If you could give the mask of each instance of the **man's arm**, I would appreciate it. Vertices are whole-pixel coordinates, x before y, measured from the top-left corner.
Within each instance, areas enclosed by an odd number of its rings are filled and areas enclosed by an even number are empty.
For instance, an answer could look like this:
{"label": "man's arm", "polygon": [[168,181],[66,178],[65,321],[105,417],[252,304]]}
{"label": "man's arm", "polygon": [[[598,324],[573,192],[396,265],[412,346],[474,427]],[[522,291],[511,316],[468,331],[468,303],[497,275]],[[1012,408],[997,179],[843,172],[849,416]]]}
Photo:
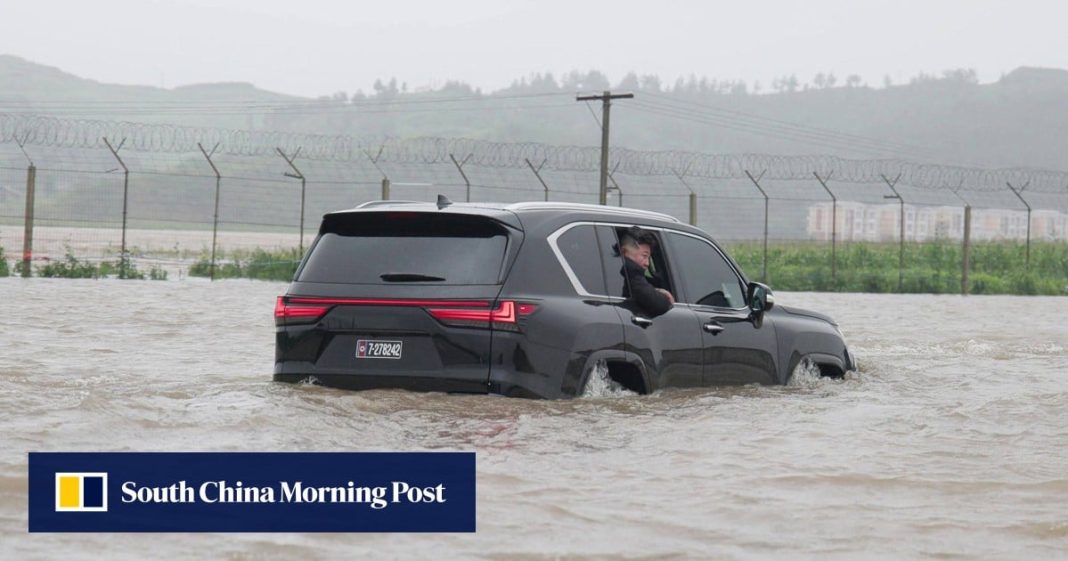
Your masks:
{"label": "man's arm", "polygon": [[669,300],[670,304],[675,305],[675,300],[672,294],[668,290],[658,287],[654,289],[664,296]]}
{"label": "man's arm", "polygon": [[625,268],[630,291],[630,297],[651,317],[662,315],[671,309],[673,303],[669,297],[664,295],[646,279],[642,268],[635,263],[625,259],[626,263]]}

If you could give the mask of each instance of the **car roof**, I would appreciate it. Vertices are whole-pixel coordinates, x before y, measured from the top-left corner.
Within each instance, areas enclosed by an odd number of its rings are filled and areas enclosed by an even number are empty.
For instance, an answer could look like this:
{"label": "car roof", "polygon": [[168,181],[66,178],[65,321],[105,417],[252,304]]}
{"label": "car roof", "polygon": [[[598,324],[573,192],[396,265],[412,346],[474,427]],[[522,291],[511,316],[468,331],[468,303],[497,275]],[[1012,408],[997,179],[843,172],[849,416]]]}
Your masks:
{"label": "car roof", "polygon": [[329,213],[334,214],[365,211],[397,210],[420,211],[445,211],[486,215],[494,215],[498,213],[513,213],[519,215],[531,212],[544,212],[548,211],[607,214],[622,218],[635,218],[650,219],[676,223],[682,223],[676,218],[667,214],[639,209],[579,203],[559,202],[528,202],[506,203],[481,202],[477,203],[450,203],[442,207],[435,203],[401,200],[388,200],[386,201],[372,201],[359,205],[353,209]]}

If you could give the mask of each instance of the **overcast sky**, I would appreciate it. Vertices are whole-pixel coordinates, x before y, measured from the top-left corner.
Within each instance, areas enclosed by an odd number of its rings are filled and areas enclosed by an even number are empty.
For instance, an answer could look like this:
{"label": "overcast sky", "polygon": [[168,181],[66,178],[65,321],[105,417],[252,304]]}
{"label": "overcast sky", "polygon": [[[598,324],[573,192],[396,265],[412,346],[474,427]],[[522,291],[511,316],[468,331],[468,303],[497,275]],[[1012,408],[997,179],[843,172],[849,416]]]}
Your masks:
{"label": "overcast sky", "polygon": [[571,0],[338,1],[316,0],[167,0],[5,1],[0,16],[0,54],[12,54],[100,82],[165,86],[224,81],[250,82],[264,89],[306,96],[369,90],[375,79],[395,77],[413,88],[439,85],[447,79],[461,80],[488,91],[535,72],[600,69],[615,83],[628,71],[658,75],[667,83],[688,75],[770,84],[774,77],[795,73],[803,83],[819,72],[834,72],[841,79],[857,73],[873,86],[882,84],[884,74],[901,83],[919,72],[937,73],[950,68],[974,68],[985,83],[1021,65],[1068,68],[1068,34],[1064,29],[1068,4],[1062,1],[938,0],[822,0],[586,2]]}

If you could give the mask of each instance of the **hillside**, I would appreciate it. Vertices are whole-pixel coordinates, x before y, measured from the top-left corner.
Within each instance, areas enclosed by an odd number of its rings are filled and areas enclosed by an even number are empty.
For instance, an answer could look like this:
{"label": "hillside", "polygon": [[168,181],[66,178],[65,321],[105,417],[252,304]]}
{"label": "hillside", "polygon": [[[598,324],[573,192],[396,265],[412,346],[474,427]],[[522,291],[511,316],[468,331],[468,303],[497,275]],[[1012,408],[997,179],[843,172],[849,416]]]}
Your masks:
{"label": "hillside", "polygon": [[261,90],[248,83],[199,84],[166,89],[150,86],[136,86],[105,84],[75,76],[53,67],[41,65],[13,56],[0,54],[0,111],[23,111],[66,117],[209,126],[243,127],[263,125],[258,115],[250,119],[248,114],[196,111],[198,107],[233,107],[250,102],[290,102],[301,98]]}
{"label": "hillside", "polygon": [[467,137],[514,142],[597,145],[599,105],[574,102],[575,91],[632,90],[637,98],[615,102],[612,117],[613,144],[638,149],[706,152],[803,154],[826,153],[857,158],[900,158],[990,167],[1027,166],[1068,170],[1068,70],[1020,68],[989,84],[978,84],[967,71],[949,71],[943,77],[919,76],[908,84],[872,88],[850,79],[847,87],[816,77],[820,87],[778,79],[771,92],[755,94],[747,86],[692,78],[667,87],[654,77],[629,75],[615,84],[596,71],[561,76],[535,75],[497,92],[485,93],[463,83],[449,83],[435,90],[408,91],[394,82],[377,84],[374,92],[325,96],[315,100],[268,92],[244,83],[209,84],[170,88],[102,84],[12,56],[0,55],[0,111],[47,113],[62,117],[133,121],[231,128],[251,128],[358,136],[434,136]]}

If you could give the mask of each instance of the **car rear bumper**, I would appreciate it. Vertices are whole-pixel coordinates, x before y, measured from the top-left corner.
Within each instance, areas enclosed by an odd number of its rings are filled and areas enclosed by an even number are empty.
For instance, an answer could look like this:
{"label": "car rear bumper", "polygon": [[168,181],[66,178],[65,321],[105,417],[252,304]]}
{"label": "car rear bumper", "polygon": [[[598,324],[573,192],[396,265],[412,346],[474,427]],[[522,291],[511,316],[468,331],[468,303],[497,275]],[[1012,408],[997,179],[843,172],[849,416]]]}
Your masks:
{"label": "car rear bumper", "polygon": [[477,394],[498,394],[503,396],[542,399],[555,399],[574,396],[560,390],[559,380],[553,382],[539,375],[500,368],[492,369],[488,381],[484,375],[478,378],[464,377],[462,372],[452,372],[446,369],[431,375],[380,375],[364,373],[312,373],[303,368],[293,371],[281,371],[277,367],[273,377],[275,382],[294,383],[308,383],[348,390],[399,389],[420,392],[435,392]]}
{"label": "car rear bumper", "polygon": [[361,374],[318,374],[274,373],[274,381],[289,383],[309,383],[349,390],[396,389],[422,392],[436,392],[484,394],[489,392],[489,387],[484,380],[472,380],[433,376],[381,376]]}

